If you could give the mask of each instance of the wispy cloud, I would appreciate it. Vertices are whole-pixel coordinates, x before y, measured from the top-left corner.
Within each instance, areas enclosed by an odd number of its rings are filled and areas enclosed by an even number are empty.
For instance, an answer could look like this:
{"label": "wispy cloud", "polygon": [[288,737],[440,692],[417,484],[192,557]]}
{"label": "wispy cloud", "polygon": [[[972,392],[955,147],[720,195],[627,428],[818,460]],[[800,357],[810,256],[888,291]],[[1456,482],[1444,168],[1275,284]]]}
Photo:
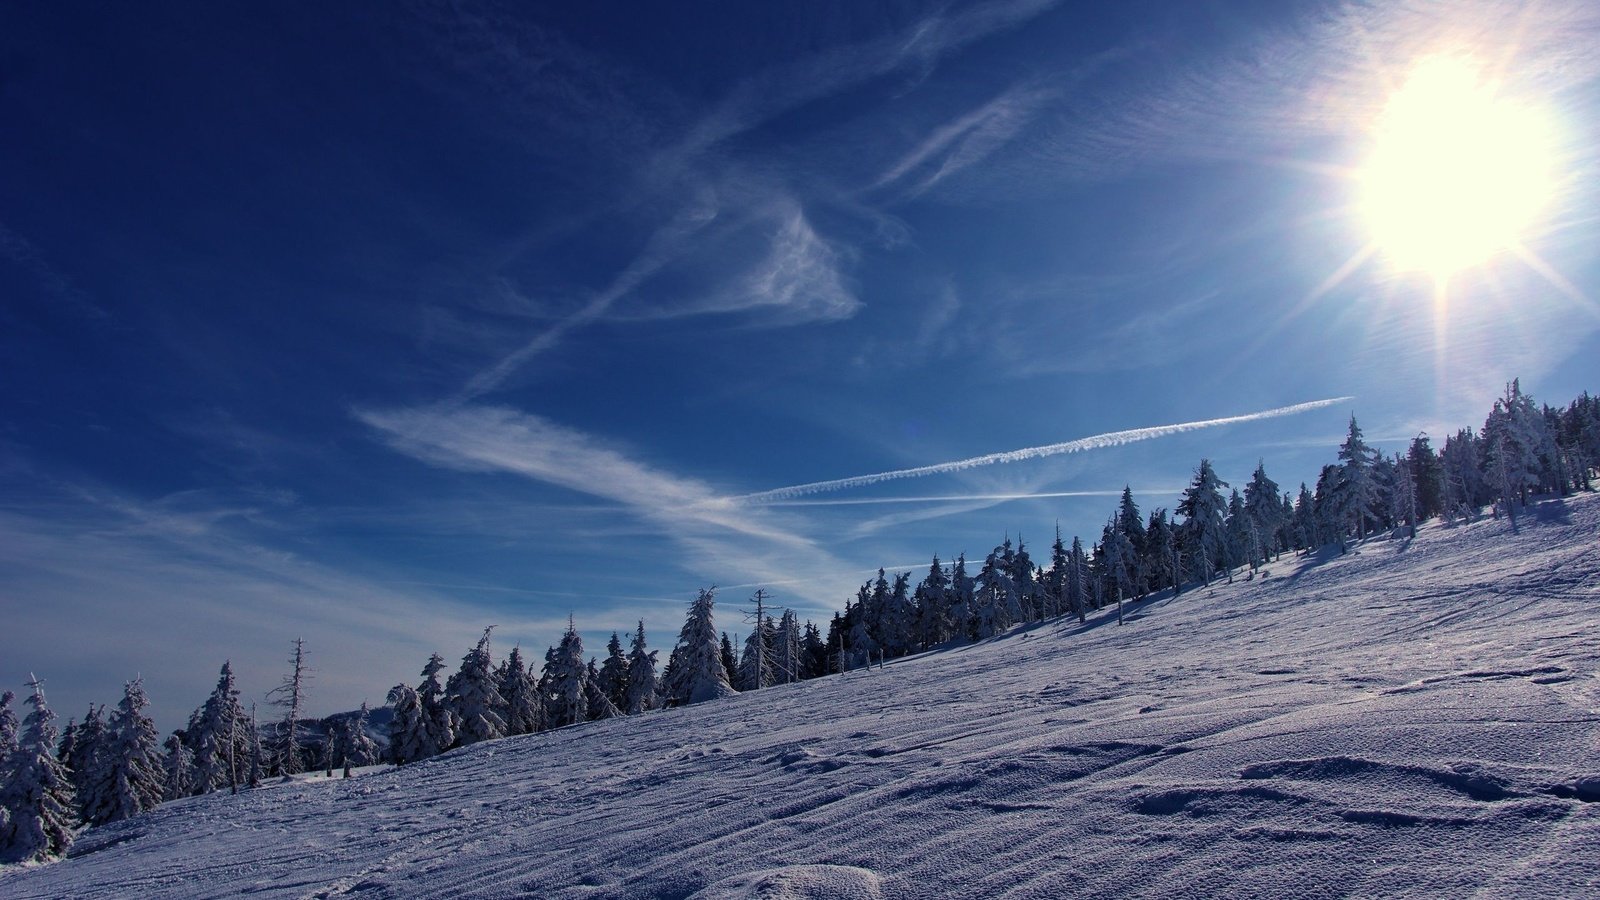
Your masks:
{"label": "wispy cloud", "polygon": [[[605,441],[536,416],[503,407],[438,405],[390,410],[357,410],[354,415],[381,435],[394,449],[430,464],[463,471],[507,472],[620,504],[657,527],[659,531],[690,551],[690,564],[712,572],[726,572],[755,581],[791,579],[798,572],[827,572],[844,570],[830,554],[777,515],[732,507],[709,485],[637,461]],[[819,603],[832,597],[834,592],[818,587],[814,595]]]}
{"label": "wispy cloud", "polygon": [[981,161],[1013,138],[1027,122],[1033,111],[1051,96],[1049,92],[1027,87],[1013,87],[979,107],[935,129],[913,149],[884,171],[872,187],[877,190],[907,179],[914,173],[922,173],[904,191],[905,197],[921,194],[955,173]]}
{"label": "wispy cloud", "polygon": [[745,505],[759,505],[768,502],[790,500],[812,494],[870,486],[893,480],[957,472],[984,466],[1017,462],[1064,454],[1107,448],[1203,429],[1293,415],[1349,401],[1352,397],[1339,397],[1301,403],[1242,415],[1109,432],[1065,442],[996,453],[943,463],[783,487],[730,498],[732,502]]}

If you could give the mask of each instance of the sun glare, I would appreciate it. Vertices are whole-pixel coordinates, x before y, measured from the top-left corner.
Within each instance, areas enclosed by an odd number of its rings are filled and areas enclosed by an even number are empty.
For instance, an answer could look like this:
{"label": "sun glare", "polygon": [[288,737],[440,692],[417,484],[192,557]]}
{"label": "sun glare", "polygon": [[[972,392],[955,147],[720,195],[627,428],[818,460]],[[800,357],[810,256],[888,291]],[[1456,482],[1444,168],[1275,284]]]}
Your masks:
{"label": "sun glare", "polygon": [[1497,96],[1496,89],[1467,58],[1435,56],[1420,63],[1388,103],[1375,129],[1375,145],[1360,175],[1361,205],[1376,245],[1400,270],[1424,272],[1441,281],[1463,268],[1484,263],[1503,250],[1514,247],[1554,195],[1554,129],[1546,113]]}

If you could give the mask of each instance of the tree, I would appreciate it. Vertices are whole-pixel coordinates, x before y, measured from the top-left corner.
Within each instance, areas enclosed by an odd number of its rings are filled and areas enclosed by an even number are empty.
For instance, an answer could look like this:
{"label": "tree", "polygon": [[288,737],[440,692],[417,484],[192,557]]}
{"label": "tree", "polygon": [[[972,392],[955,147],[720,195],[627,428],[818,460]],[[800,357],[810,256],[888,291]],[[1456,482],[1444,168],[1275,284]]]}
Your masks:
{"label": "tree", "polygon": [[696,600],[692,602],[674,650],[671,670],[663,690],[665,702],[672,706],[696,703],[731,695],[736,693],[729,681],[727,672],[721,660],[713,616],[714,592],[714,587],[700,591]]}
{"label": "tree", "polygon": [[1010,554],[1010,543],[1008,538],[1002,546],[997,547],[987,555],[976,580],[972,616],[969,626],[969,637],[980,640],[995,636],[1016,623],[1015,613],[1019,608],[1014,585],[1006,568],[1004,558]]}
{"label": "tree", "polygon": [[387,695],[387,701],[393,709],[390,725],[389,755],[391,761],[399,766],[426,758],[436,752],[430,737],[428,723],[419,694],[408,685],[401,683],[390,689]]}
{"label": "tree", "polygon": [[104,749],[93,779],[93,800],[86,810],[85,821],[93,826],[128,818],[158,806],[165,794],[165,780],[160,757],[159,736],[153,721],[143,712],[149,703],[139,678],[125,684],[124,696],[109,721]]}
{"label": "tree", "polygon": [[801,629],[794,611],[786,609],[782,614],[773,639],[774,675],[775,683],[793,683],[803,678]]}
{"label": "tree", "polygon": [[628,661],[623,649],[619,634],[614,631],[607,644],[607,657],[600,667],[598,676],[600,689],[604,692],[611,704],[620,710],[626,707],[628,688]]}
{"label": "tree", "polygon": [[438,677],[445,666],[443,657],[435,651],[421,672],[423,679],[417,690],[427,723],[428,749],[426,756],[438,755],[455,746],[457,739],[457,725],[444,688]]}
{"label": "tree", "polygon": [[162,764],[164,776],[165,800],[174,800],[189,796],[196,793],[196,781],[193,754],[181,732],[174,732],[164,743],[165,753]]}
{"label": "tree", "polygon": [[362,767],[374,765],[379,762],[379,750],[368,731],[370,708],[364,701],[355,715],[344,719],[343,726],[344,774],[348,778],[351,767]]}
{"label": "tree", "polygon": [[1379,487],[1374,474],[1376,452],[1366,445],[1360,429],[1353,414],[1349,422],[1347,437],[1337,452],[1341,465],[1335,491],[1335,505],[1343,528],[1339,537],[1342,543],[1344,534],[1353,532],[1358,539],[1366,538],[1368,521],[1376,517],[1375,513],[1378,503]]}
{"label": "tree", "polygon": [[514,735],[535,733],[545,729],[544,705],[540,696],[537,683],[520,652],[520,647],[514,647],[506,661],[500,685],[500,694],[505,702],[506,735]]}
{"label": "tree", "polygon": [[732,684],[738,670],[738,662],[729,634],[725,631],[721,633],[719,648],[719,659],[723,666],[728,682]]}
{"label": "tree", "polygon": [[1191,484],[1185,491],[1176,511],[1185,517],[1183,531],[1193,554],[1197,574],[1208,586],[1216,567],[1221,561],[1226,539],[1225,517],[1226,505],[1220,489],[1230,486],[1218,478],[1208,459],[1202,459]]}
{"label": "tree", "polygon": [[66,766],[73,789],[78,816],[82,821],[89,822],[89,807],[97,804],[98,798],[93,795],[97,787],[96,776],[101,766],[101,760],[106,744],[106,730],[102,707],[91,703],[82,723],[75,725],[70,723],[64,733],[56,757]]}
{"label": "tree", "polygon": [[735,687],[742,692],[763,689],[774,684],[774,667],[770,652],[773,639],[771,624],[766,605],[767,595],[764,589],[758,589],[749,601],[751,605],[746,613],[746,620],[752,626],[736,671]]}
{"label": "tree", "polygon": [[476,646],[464,656],[460,670],[451,678],[447,688],[450,708],[457,724],[457,738],[461,745],[504,737],[507,724],[499,711],[506,705],[494,678],[489,642],[493,626],[486,628]]}
{"label": "tree", "polygon": [[1258,466],[1243,491],[1243,506],[1254,532],[1253,539],[1257,549],[1248,562],[1253,569],[1269,556],[1278,552],[1282,544],[1281,533],[1285,524],[1279,485],[1265,474],[1264,460],[1258,460]]}
{"label": "tree", "polygon": [[623,706],[624,712],[631,715],[641,713],[656,706],[659,687],[656,669],[658,652],[646,650],[646,641],[642,618],[632,639],[628,660],[627,691]]}
{"label": "tree", "polygon": [[29,687],[34,690],[26,702],[32,707],[23,722],[23,733],[8,765],[9,778],[0,788],[0,809],[5,810],[4,823],[0,827],[0,860],[11,862],[42,861],[63,856],[72,844],[74,799],[68,771],[54,753],[56,739],[55,716],[47,706],[39,679],[30,675]]}
{"label": "tree", "polygon": [[587,674],[582,642],[569,615],[569,625],[558,646],[547,659],[543,681],[547,686],[547,719],[552,727],[561,727],[587,721],[589,717],[588,693],[586,689]]}
{"label": "tree", "polygon": [[620,717],[623,713],[611,700],[601,686],[600,674],[596,662],[591,658],[585,668],[584,690],[587,702],[587,719],[591,721]]}
{"label": "tree", "polygon": [[305,771],[301,747],[302,735],[299,721],[303,713],[306,687],[310,679],[310,672],[305,660],[303,638],[293,640],[293,653],[289,660],[291,669],[279,686],[268,692],[267,697],[275,705],[283,709],[285,713],[271,744],[272,768],[280,775],[294,775]]}
{"label": "tree", "polygon": [[197,781],[195,787],[196,793],[207,793],[228,785],[236,791],[241,773],[240,765],[247,762],[248,744],[243,726],[245,718],[229,660],[222,667],[218,683],[213,693],[191,719],[189,734],[194,751],[194,764]]}
{"label": "tree", "polygon": [[12,704],[15,696],[13,692],[8,690],[0,694],[0,786],[4,783],[7,772],[6,766],[12,754],[18,747],[18,723]]}

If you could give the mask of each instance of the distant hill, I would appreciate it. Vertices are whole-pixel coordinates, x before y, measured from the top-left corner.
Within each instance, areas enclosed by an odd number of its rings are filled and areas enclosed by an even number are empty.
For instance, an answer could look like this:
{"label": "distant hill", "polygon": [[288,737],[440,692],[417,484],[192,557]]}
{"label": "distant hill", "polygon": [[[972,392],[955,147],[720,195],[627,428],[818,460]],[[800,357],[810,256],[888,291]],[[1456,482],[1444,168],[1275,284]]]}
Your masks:
{"label": "distant hill", "polygon": [[479,744],[397,770],[171,802],[142,817],[85,832],[64,863],[0,872],[4,897],[666,897],[1455,896],[1600,897],[1600,495],[1542,502],[1517,519],[1425,528],[1414,540],[1376,538],[1337,552],[1268,565],[1266,576],[1131,604],[1120,628],[1114,610],[1042,623],[981,644],[907,657],[879,668],[764,690],[710,703]]}

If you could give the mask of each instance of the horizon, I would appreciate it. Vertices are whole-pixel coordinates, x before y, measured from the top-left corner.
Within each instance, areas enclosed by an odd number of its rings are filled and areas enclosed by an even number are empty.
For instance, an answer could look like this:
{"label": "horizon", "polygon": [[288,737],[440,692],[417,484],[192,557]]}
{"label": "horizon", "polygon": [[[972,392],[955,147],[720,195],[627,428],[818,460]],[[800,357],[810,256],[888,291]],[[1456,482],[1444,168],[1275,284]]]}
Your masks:
{"label": "horizon", "polygon": [[[664,659],[697,589],[718,583],[722,618],[759,586],[822,627],[871,574],[982,554],[1009,535],[1046,548],[1056,526],[1091,543],[1126,485],[1144,512],[1173,507],[1202,457],[1238,487],[1259,461],[1286,492],[1330,462],[1352,414],[1383,452],[1480,424],[1507,381],[1551,405],[1600,387],[1600,274],[1595,207],[1600,11],[1575,0],[1541,6],[1313,3],[1097,8],[1019,0],[993,3],[632,9],[622,23],[602,8],[534,11],[488,4],[353,8],[22,8],[0,40],[0,115],[16,125],[0,147],[0,493],[3,690],[36,672],[63,723],[141,673],[163,732],[181,725],[231,658],[244,694],[257,700],[283,676],[292,639],[306,639],[317,715],[373,704],[438,651],[453,665],[492,624],[496,651],[554,645],[570,614],[592,655],[640,619]],[[1400,215],[1372,202],[1369,160],[1394,131],[1395,98],[1453,78],[1548,132],[1549,197],[1513,235],[1461,236],[1449,247],[1385,244]],[[1437,76],[1441,55],[1473,65]]]}

